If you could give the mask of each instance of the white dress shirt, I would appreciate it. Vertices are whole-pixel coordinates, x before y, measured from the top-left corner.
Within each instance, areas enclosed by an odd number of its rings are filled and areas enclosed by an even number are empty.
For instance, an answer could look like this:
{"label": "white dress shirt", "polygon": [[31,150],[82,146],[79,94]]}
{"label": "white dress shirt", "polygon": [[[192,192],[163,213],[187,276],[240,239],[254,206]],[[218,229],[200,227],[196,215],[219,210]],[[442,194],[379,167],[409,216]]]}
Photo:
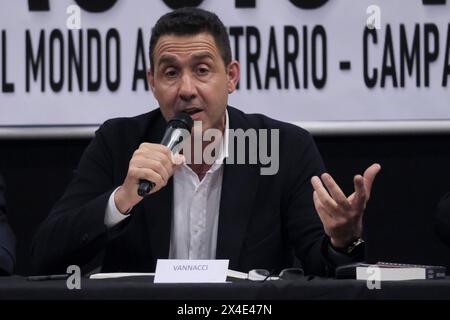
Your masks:
{"label": "white dress shirt", "polygon": [[[200,181],[198,175],[187,165],[183,163],[175,171],[173,177],[173,184],[174,188],[173,197],[173,205],[169,258],[174,259],[215,259],[216,254],[217,236],[222,183],[223,177],[223,160],[228,154],[228,140],[229,122],[228,113],[226,110],[226,118],[224,138],[217,159],[207,172],[203,179]],[[130,216],[130,214],[125,215],[120,213],[115,205],[114,196],[117,189],[111,194],[106,209],[104,223],[109,229]]]}

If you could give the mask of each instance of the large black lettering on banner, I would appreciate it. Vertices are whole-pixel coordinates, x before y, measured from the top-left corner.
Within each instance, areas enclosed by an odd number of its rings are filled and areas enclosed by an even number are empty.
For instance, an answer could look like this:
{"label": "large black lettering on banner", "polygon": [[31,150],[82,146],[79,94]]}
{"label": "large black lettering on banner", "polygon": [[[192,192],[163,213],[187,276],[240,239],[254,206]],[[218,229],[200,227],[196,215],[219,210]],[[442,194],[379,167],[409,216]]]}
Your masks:
{"label": "large black lettering on banner", "polygon": [[89,12],[98,12],[96,13],[107,11],[112,7],[114,6],[117,1],[118,0],[98,0],[94,1],[90,0],[74,0],[80,7]]}
{"label": "large black lettering on banner", "polygon": [[[386,87],[388,79],[392,80],[392,87],[394,88],[407,86],[406,78],[410,78],[417,88],[422,87],[431,87],[432,72],[431,68],[433,64],[439,66],[441,62],[439,61],[440,53],[445,50],[443,67],[442,72],[442,87],[447,87],[447,78],[450,73],[450,23],[448,26],[446,40],[445,44],[440,45],[440,30],[437,24],[430,23],[418,24],[417,22],[413,27],[407,28],[405,24],[399,24],[398,31],[393,31],[397,34],[394,38],[391,24],[387,24],[384,28],[384,41],[380,40],[380,47],[378,47],[378,35],[382,36],[383,30],[369,29],[365,27],[363,37],[363,59],[364,81],[368,88],[373,88],[378,85],[382,88]],[[382,60],[381,65],[374,67],[368,64],[374,59],[369,59],[370,54],[380,55],[382,52]],[[399,41],[399,45],[396,47],[396,37]]]}
{"label": "large black lettering on banner", "polygon": [[40,82],[41,84],[41,92],[45,92],[45,30],[40,30],[38,46],[36,57],[34,56],[33,51],[32,39],[29,29],[26,32],[26,69],[26,92],[30,92],[30,87],[31,77],[30,73],[32,73],[33,79],[36,81],[40,72],[41,78]]}
{"label": "large black lettering on banner", "polygon": [[[304,9],[313,9],[318,8],[324,5],[329,0],[289,0],[292,4],[299,8]],[[197,7],[199,5],[204,1],[202,0],[162,0],[166,5],[173,9],[175,9],[187,6]],[[234,5],[238,8],[256,8],[256,0],[236,0]]]}
{"label": "large black lettering on banner", "polygon": [[28,0],[28,3],[29,11],[49,11],[50,9],[49,0]]}
{"label": "large black lettering on banner", "polygon": [[[96,13],[104,12],[109,10],[110,8],[114,6],[117,0],[98,0],[94,1],[90,0],[74,0],[80,7],[86,11]],[[28,6],[30,11],[50,11],[50,5],[49,0],[28,0]]]}
{"label": "large black lettering on banner", "polygon": [[238,8],[255,8],[256,4],[256,0],[235,0],[235,6]]}
{"label": "large black lettering on banner", "polygon": [[[61,92],[64,88],[67,80],[67,92],[73,92],[77,83],[79,91],[83,91],[85,87],[90,92],[100,91],[104,82],[109,91],[113,92],[119,89],[121,81],[121,41],[119,31],[111,27],[104,35],[98,29],[90,29],[74,31],[69,29],[65,34],[61,29],[41,30],[38,35],[33,36],[31,30],[25,30],[25,66],[26,92],[30,92],[33,82],[41,87],[41,91],[45,92],[47,83],[53,92]],[[10,83],[6,83],[6,76],[3,76],[5,89],[12,90]],[[4,74],[6,74],[5,68],[3,68]]]}
{"label": "large black lettering on banner", "polygon": [[288,0],[297,7],[304,9],[315,9],[320,7],[324,5],[329,0]]}
{"label": "large black lettering on banner", "polygon": [[2,72],[1,74],[2,88],[2,92],[5,93],[10,93],[14,92],[15,88],[14,83],[8,82],[7,77],[7,60],[6,39],[6,31],[2,29],[1,36],[1,68]]}
{"label": "large black lettering on banner", "polygon": [[443,73],[442,84],[443,87],[447,87],[448,79],[448,78],[450,75],[450,24],[448,24],[447,37],[446,43],[445,60]]}
{"label": "large black lettering on banner", "polygon": [[204,0],[163,0],[163,1],[166,5],[172,9],[176,9],[184,7],[196,7],[200,5],[203,1]]}
{"label": "large black lettering on banner", "polygon": [[[55,29],[51,31],[49,39],[49,76],[50,86],[53,92],[60,92],[63,86],[64,82],[64,43],[63,36],[60,30]],[[59,75],[55,75],[55,69],[59,64]],[[54,62],[58,59],[59,63]],[[57,47],[57,49],[54,48]]]}
{"label": "large black lettering on banner", "polygon": [[[107,11],[114,6],[117,0],[98,0],[94,1],[90,0],[74,0],[80,7],[86,11],[91,12],[98,13]],[[326,4],[329,0],[288,0],[296,7],[303,9],[314,9],[319,8]],[[177,9],[183,7],[198,7],[204,0],[162,0],[170,9]],[[50,11],[50,0],[28,0],[28,6],[30,11]],[[235,8],[256,8],[256,0],[235,0]],[[446,5],[446,0],[422,0],[423,5]]]}
{"label": "large black lettering on banner", "polygon": [[446,0],[423,0],[423,4],[426,5],[439,5],[444,4],[444,5],[446,4]]}
{"label": "large black lettering on banner", "polygon": [[134,69],[133,74],[132,91],[136,91],[138,82],[143,83],[145,91],[149,90],[147,79],[147,71],[146,56],[143,33],[141,28],[138,29],[138,34],[136,44]]}

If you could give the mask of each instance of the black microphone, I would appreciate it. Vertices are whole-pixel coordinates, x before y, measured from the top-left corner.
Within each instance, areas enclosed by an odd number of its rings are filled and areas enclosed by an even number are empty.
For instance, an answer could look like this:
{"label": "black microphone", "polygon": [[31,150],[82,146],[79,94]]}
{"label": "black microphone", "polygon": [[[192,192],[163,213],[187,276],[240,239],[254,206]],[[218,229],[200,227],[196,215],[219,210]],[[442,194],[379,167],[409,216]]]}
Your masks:
{"label": "black microphone", "polygon": [[[161,141],[161,144],[167,147],[173,152],[175,151],[177,146],[179,146],[182,141],[190,136],[190,133],[193,125],[193,121],[191,117],[185,112],[181,112],[168,122],[166,130],[164,135]],[[155,182],[139,179],[139,186],[137,192],[139,196],[143,197],[147,195],[152,189],[155,185]]]}

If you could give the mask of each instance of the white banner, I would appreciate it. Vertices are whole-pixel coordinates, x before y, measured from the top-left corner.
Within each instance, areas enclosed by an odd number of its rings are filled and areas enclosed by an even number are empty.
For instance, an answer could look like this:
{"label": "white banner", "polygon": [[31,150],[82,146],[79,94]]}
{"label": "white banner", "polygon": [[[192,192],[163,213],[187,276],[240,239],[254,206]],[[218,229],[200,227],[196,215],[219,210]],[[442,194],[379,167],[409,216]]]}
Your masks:
{"label": "white banner", "polygon": [[[0,126],[69,125],[97,125],[112,117],[131,116],[146,112],[158,106],[146,84],[145,71],[149,67],[148,48],[150,30],[158,18],[180,2],[216,12],[228,29],[233,53],[241,63],[241,78],[239,90],[230,96],[230,104],[247,112],[264,114],[281,120],[294,122],[439,120],[450,120],[450,2],[431,0],[277,0],[237,0],[233,1],[205,0],[105,0],[101,1],[73,0],[44,0],[14,1],[0,0]],[[323,3],[317,8],[304,9],[310,3]],[[96,6],[104,12],[93,13],[89,6]],[[431,6],[428,2],[443,2]]]}

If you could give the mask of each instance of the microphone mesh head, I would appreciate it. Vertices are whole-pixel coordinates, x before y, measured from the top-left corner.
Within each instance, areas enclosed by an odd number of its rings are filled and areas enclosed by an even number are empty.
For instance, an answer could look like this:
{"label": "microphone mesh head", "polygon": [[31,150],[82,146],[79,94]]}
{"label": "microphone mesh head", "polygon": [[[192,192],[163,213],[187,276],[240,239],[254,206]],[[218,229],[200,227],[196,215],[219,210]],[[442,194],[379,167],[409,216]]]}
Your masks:
{"label": "microphone mesh head", "polygon": [[170,120],[169,121],[167,126],[169,127],[186,129],[190,132],[192,130],[193,122],[192,118],[185,112],[181,112],[176,115]]}

